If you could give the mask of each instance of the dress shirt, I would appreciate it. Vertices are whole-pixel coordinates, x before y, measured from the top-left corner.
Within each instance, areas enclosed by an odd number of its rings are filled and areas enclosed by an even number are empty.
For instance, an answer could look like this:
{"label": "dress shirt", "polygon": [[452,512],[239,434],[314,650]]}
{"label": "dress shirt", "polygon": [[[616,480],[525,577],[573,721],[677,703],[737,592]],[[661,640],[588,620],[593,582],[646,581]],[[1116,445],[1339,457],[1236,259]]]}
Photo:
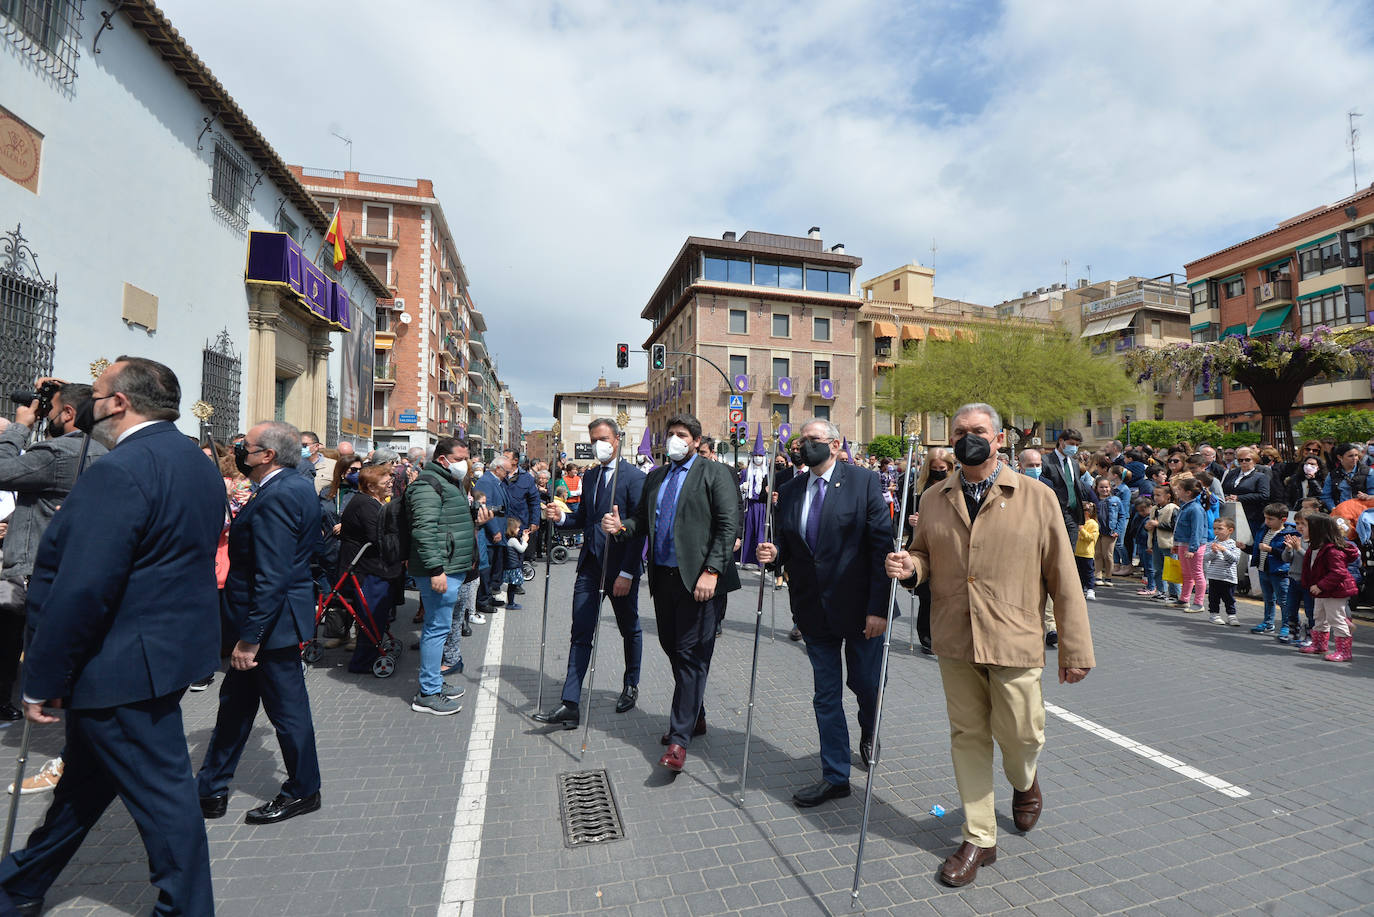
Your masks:
{"label": "dress shirt", "polygon": [[[670,469],[656,495],[656,518],[661,518],[663,500],[670,479],[675,475],[682,474],[684,479],[698,455],[693,451],[681,464],[671,464]],[[668,549],[665,556],[661,558],[655,558],[655,563],[661,566],[674,567],[678,566],[674,541],[671,537],[667,541]],[[677,488],[674,500],[675,507],[680,500],[682,492],[682,482],[680,481]]]}
{"label": "dress shirt", "polygon": [[800,521],[801,532],[805,533],[814,494],[815,480],[819,478],[825,481],[825,488],[829,488],[836,463],[832,462],[830,466],[824,474],[818,475],[813,471],[808,471],[807,485],[803,503]]}
{"label": "dress shirt", "polygon": [[122,442],[136,432],[142,429],[160,421],[152,420],[136,424],[125,431],[117,438],[116,445]]}

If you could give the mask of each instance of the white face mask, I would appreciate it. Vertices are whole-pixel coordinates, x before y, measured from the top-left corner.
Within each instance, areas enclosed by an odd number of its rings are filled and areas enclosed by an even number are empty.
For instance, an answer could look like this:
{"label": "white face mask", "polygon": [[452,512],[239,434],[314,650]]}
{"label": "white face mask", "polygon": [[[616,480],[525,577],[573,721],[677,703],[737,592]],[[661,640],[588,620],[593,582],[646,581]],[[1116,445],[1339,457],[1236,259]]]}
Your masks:
{"label": "white face mask", "polygon": [[462,482],[466,477],[468,472],[468,461],[462,460],[448,465],[448,470],[451,477],[456,481]]}
{"label": "white face mask", "polygon": [[764,456],[760,455],[756,455],[751,458],[752,463],[756,466],[762,466],[764,463]]}
{"label": "white face mask", "polygon": [[615,454],[615,450],[611,443],[599,440],[594,442],[594,452],[596,460],[602,464],[606,464],[610,462]]}
{"label": "white face mask", "polygon": [[1318,469],[1316,465],[1306,464],[1308,465],[1304,465],[1304,471],[1307,477],[1314,477]]}
{"label": "white face mask", "polygon": [[681,461],[686,458],[690,450],[690,441],[675,435],[668,437],[666,445],[667,456],[674,462]]}

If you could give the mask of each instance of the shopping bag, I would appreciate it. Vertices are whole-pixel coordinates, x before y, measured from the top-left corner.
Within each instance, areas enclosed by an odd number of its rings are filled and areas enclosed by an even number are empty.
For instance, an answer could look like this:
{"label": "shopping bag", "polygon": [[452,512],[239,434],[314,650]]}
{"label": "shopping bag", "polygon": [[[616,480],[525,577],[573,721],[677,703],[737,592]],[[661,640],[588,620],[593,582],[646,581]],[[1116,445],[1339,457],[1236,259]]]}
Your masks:
{"label": "shopping bag", "polygon": [[1170,555],[1164,557],[1162,574],[1165,582],[1175,584],[1182,584],[1181,565],[1177,557]]}

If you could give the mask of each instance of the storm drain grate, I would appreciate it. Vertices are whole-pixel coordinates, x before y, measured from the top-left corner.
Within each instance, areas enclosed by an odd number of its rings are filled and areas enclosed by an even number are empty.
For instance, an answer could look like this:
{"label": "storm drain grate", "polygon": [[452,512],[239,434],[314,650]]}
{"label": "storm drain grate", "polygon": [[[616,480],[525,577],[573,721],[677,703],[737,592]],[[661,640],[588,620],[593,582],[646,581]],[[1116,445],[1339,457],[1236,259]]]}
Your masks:
{"label": "storm drain grate", "polygon": [[624,838],[624,830],[607,771],[598,770],[561,774],[557,776],[561,817],[565,834],[565,843],[569,848],[590,844],[618,840]]}

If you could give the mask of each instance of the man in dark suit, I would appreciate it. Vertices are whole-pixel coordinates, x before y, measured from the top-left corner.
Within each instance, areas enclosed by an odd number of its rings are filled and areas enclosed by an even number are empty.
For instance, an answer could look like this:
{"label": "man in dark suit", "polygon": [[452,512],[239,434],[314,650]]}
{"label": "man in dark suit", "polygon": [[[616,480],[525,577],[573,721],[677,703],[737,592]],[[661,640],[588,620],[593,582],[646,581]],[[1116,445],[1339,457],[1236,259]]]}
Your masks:
{"label": "man in dark suit", "polygon": [[1095,502],[1094,496],[1081,484],[1077,453],[1082,440],[1081,433],[1074,429],[1064,429],[1058,436],[1055,449],[1043,457],[1041,480],[1053,488],[1058,499],[1071,545],[1076,544],[1078,529],[1083,521],[1083,504]]}
{"label": "man in dark suit", "polygon": [[312,484],[294,471],[299,459],[299,432],[290,424],[264,421],[250,430],[245,442],[235,446],[236,463],[254,485],[255,493],[231,524],[228,544],[230,568],[225,587],[231,630],[239,636],[220,687],[218,717],[197,779],[201,806],[206,819],[225,815],[230,784],[261,704],[276,732],[288,777],[274,800],[248,811],[244,819],[251,824],[276,823],[320,808],[320,773],[313,726],[299,646],[313,633],[315,605],[310,560],[319,540],[319,508]]}
{"label": "man in dark suit", "polygon": [[0,865],[0,886],[24,914],[40,914],[45,893],[116,795],[131,814],[145,843],[152,880],[160,890],[154,914],[210,914],[214,906],[208,852],[179,705],[185,689],[216,665],[219,637],[214,556],[225,513],[224,485],[216,467],[170,422],[179,416],[180,386],[166,365],[122,356],[97,379],[74,424],[112,451],[82,474],[43,535],[30,581],[28,613],[32,634],[25,658],[22,690],[26,716],[35,723],[59,722],[44,707],[66,707],[65,771],[41,826]]}
{"label": "man in dark suit", "polygon": [[736,591],[741,586],[733,558],[734,543],[740,528],[738,486],[730,467],[698,457],[702,428],[697,418],[683,414],[670,417],[667,426],[667,462],[647,475],[641,500],[633,516],[621,517],[618,505],[602,518],[602,531],[624,542],[645,536],[650,544],[649,587],[654,599],[659,641],[671,663],[675,684],[669,729],[661,741],[669,747],[658,763],[672,771],[681,771],[692,736],[706,732],[703,698],[715,641],[716,612],[712,600],[718,592]]}
{"label": "man in dark suit", "polygon": [[[643,552],[643,538],[623,542],[609,541],[599,524],[602,517],[614,507],[623,507],[628,516],[638,512],[646,476],[628,462],[620,459],[620,437],[616,423],[608,419],[596,419],[588,427],[598,464],[583,477],[583,496],[576,509],[565,515],[552,502],[545,508],[545,519],[559,527],[583,530],[584,542],[578,560],[573,595],[571,641],[567,672],[559,706],[548,712],[537,712],[532,717],[537,722],[562,725],[567,730],[579,725],[582,684],[588,665],[603,592],[608,594],[624,644],[625,664],[623,688],[615,707],[617,713],[625,713],[637,703],[642,653],[642,634],[637,607]],[[606,581],[601,580],[604,558]],[[611,477],[612,462],[615,466],[613,483]]]}
{"label": "man in dark suit", "polygon": [[881,655],[892,583],[884,571],[884,561],[893,544],[892,524],[879,475],[839,460],[842,441],[839,429],[827,420],[812,419],[802,426],[800,446],[809,472],[793,479],[780,493],[774,523],[775,542],[759,544],[759,559],[788,572],[792,613],[803,635],[814,678],[814,707],[819,733],[823,780],[794,794],[794,803],[806,807],[850,795],[850,747],[842,696],[845,681],[858,699],[861,755],[865,768],[871,763]]}

